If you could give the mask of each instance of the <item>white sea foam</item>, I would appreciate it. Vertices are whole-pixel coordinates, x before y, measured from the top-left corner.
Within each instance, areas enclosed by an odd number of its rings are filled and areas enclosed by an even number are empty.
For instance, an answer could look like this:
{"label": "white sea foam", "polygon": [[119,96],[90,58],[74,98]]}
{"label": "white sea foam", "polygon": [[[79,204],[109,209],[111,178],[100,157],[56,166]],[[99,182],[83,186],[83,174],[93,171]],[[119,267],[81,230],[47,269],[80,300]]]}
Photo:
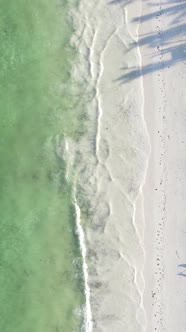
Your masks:
{"label": "white sea foam", "polygon": [[[83,312],[84,319],[83,332],[92,332],[92,315],[90,301],[90,288],[88,284],[88,267],[86,261],[86,256],[87,254],[86,249],[85,238],[83,228],[81,224],[81,211],[79,206],[78,205],[76,195],[76,186],[74,183],[73,199],[76,215],[76,228],[79,240],[81,254],[82,256],[82,266],[84,278],[84,282],[85,302],[85,306]],[[62,154],[66,162],[66,180],[69,181],[70,179],[70,169],[72,165],[72,159],[71,161],[72,154],[72,150],[70,154],[70,145],[66,137],[64,137],[64,150]]]}
{"label": "white sea foam", "polygon": [[77,231],[79,239],[80,246],[83,262],[83,269],[85,288],[85,296],[86,302],[84,315],[85,319],[85,332],[92,332],[92,316],[90,302],[90,289],[88,283],[88,267],[86,261],[86,250],[85,239],[83,229],[81,223],[81,212],[77,202],[75,191],[74,192],[74,203],[76,214],[76,219]]}

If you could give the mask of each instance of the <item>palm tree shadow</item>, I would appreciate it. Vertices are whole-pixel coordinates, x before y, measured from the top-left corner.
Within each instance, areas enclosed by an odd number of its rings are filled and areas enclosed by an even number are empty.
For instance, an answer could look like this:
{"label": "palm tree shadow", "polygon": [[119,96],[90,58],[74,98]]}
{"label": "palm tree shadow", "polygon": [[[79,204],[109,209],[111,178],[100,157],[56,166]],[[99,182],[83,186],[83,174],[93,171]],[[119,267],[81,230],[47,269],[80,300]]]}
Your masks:
{"label": "palm tree shadow", "polygon": [[108,3],[111,5],[118,4],[122,4],[126,5],[130,3],[132,1],[130,0],[112,0]]}
{"label": "palm tree shadow", "polygon": [[157,71],[160,70],[164,70],[165,68],[169,68],[174,65],[178,62],[183,62],[186,66],[186,43],[176,46],[169,47],[162,51],[161,52],[161,56],[168,53],[171,57],[171,59],[163,62],[157,61],[156,63],[152,63],[139,68],[129,67],[129,71],[128,68],[121,68],[121,69],[129,72],[124,74],[119,77],[116,81],[122,82],[124,83],[146,75]]}
{"label": "palm tree shadow", "polygon": [[[175,5],[170,6],[166,8],[163,7],[168,4],[170,5],[170,2],[164,2],[166,3],[162,4],[161,10],[157,10],[151,13],[141,16],[142,17],[137,17],[133,19],[133,22],[140,22],[142,23],[156,17],[158,18],[161,15],[171,16],[172,18],[171,24],[179,23],[182,17],[184,17],[186,14],[186,7],[184,2],[179,3],[181,4],[176,3]],[[149,4],[149,7],[157,7],[157,4],[153,3],[155,4]]]}
{"label": "palm tree shadow", "polygon": [[180,267],[184,268],[185,269],[181,272],[177,274],[177,275],[181,276],[186,277],[186,264],[181,264],[177,266]]}
{"label": "palm tree shadow", "polygon": [[[133,43],[130,48],[129,52],[135,48],[139,46],[145,46],[151,50],[153,50],[151,63],[140,67],[121,68],[124,72],[116,81],[123,83],[134,80],[138,78],[160,70],[174,66],[179,62],[182,62],[186,66],[186,23],[182,20],[186,15],[186,2],[182,0],[174,0],[164,3],[161,7],[161,9],[155,10],[149,14],[134,18],[132,22],[141,22],[142,25],[144,22],[149,21],[153,19],[157,19],[157,30],[155,33],[151,33],[139,36],[138,43]],[[170,26],[167,30],[161,31],[158,25],[158,21],[161,17],[162,21],[166,15],[167,16],[171,17]],[[112,0],[111,3],[126,3],[126,1],[118,0]],[[157,9],[157,4],[151,3],[148,5],[152,8],[156,7]],[[158,60],[154,61],[155,57]],[[162,59],[165,58],[166,60]]]}

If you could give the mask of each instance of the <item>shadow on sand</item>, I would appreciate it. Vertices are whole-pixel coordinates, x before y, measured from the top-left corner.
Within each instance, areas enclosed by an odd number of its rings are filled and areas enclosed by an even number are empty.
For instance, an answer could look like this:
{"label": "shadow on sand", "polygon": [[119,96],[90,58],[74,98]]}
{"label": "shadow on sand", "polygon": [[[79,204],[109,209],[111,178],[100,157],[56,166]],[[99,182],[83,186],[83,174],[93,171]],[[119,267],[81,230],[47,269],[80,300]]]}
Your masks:
{"label": "shadow on sand", "polygon": [[[186,21],[184,21],[186,14],[186,0],[170,0],[159,5],[153,2],[148,4],[149,8],[149,14],[143,15],[140,17],[135,17],[132,22],[141,22],[141,24],[147,21],[155,20],[155,32],[149,34],[139,35],[138,43],[134,43],[128,51],[129,52],[136,47],[146,46],[150,50],[152,60],[150,64],[140,67],[121,68],[124,73],[116,80],[124,83],[144,75],[173,66],[178,62],[183,62],[186,66]],[[162,23],[167,16],[169,18],[170,28],[166,30],[162,30]],[[112,0],[110,4],[127,4],[132,1],[118,0]]]}
{"label": "shadow on sand", "polygon": [[114,5],[115,4],[119,4],[126,5],[130,3],[132,1],[130,0],[113,0],[109,1],[109,4]]}
{"label": "shadow on sand", "polygon": [[184,268],[184,270],[177,274],[177,275],[181,276],[186,277],[186,264],[181,264],[177,266],[180,267]]}

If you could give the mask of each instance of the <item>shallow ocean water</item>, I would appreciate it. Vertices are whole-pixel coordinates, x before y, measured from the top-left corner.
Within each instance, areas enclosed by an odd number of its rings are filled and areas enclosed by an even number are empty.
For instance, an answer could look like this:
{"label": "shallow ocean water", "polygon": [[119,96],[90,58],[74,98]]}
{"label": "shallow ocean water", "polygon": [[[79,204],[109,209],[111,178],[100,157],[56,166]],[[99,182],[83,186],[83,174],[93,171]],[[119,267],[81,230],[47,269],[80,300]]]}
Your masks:
{"label": "shallow ocean water", "polygon": [[65,179],[66,167],[63,155],[63,148],[64,135],[77,139],[81,134],[83,130],[81,123],[82,115],[82,101],[78,101],[78,94],[74,93],[76,86],[72,93],[70,71],[76,53],[69,45],[70,38],[73,31],[72,26],[67,14],[70,6],[68,1],[54,1],[34,0],[30,2],[22,0],[15,1],[11,0],[7,1],[2,0],[0,8],[0,119],[0,268],[0,330],[6,332],[36,332],[63,331],[68,332],[79,331],[82,324],[82,308],[85,303],[82,264],[78,238],[76,230],[75,211],[72,199],[72,186]]}

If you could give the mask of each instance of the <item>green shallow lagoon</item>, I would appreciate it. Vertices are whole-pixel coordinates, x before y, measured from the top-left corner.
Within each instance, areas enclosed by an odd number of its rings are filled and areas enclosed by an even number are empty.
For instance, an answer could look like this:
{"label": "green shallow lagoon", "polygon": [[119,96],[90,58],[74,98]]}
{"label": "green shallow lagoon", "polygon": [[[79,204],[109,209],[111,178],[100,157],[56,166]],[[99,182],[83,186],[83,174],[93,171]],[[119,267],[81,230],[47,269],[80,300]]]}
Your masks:
{"label": "green shallow lagoon", "polygon": [[65,163],[56,152],[58,141],[62,141],[64,134],[76,139],[80,133],[81,106],[76,97],[71,95],[70,67],[75,53],[69,46],[72,29],[66,18],[70,3],[64,0],[34,0],[30,1],[22,0],[0,0],[0,160],[0,331],[7,332],[70,332],[79,331],[82,324],[82,317],[78,317],[74,312],[80,309],[84,302],[81,258],[78,240],[75,230],[75,213],[72,201],[72,189],[65,179]]}

